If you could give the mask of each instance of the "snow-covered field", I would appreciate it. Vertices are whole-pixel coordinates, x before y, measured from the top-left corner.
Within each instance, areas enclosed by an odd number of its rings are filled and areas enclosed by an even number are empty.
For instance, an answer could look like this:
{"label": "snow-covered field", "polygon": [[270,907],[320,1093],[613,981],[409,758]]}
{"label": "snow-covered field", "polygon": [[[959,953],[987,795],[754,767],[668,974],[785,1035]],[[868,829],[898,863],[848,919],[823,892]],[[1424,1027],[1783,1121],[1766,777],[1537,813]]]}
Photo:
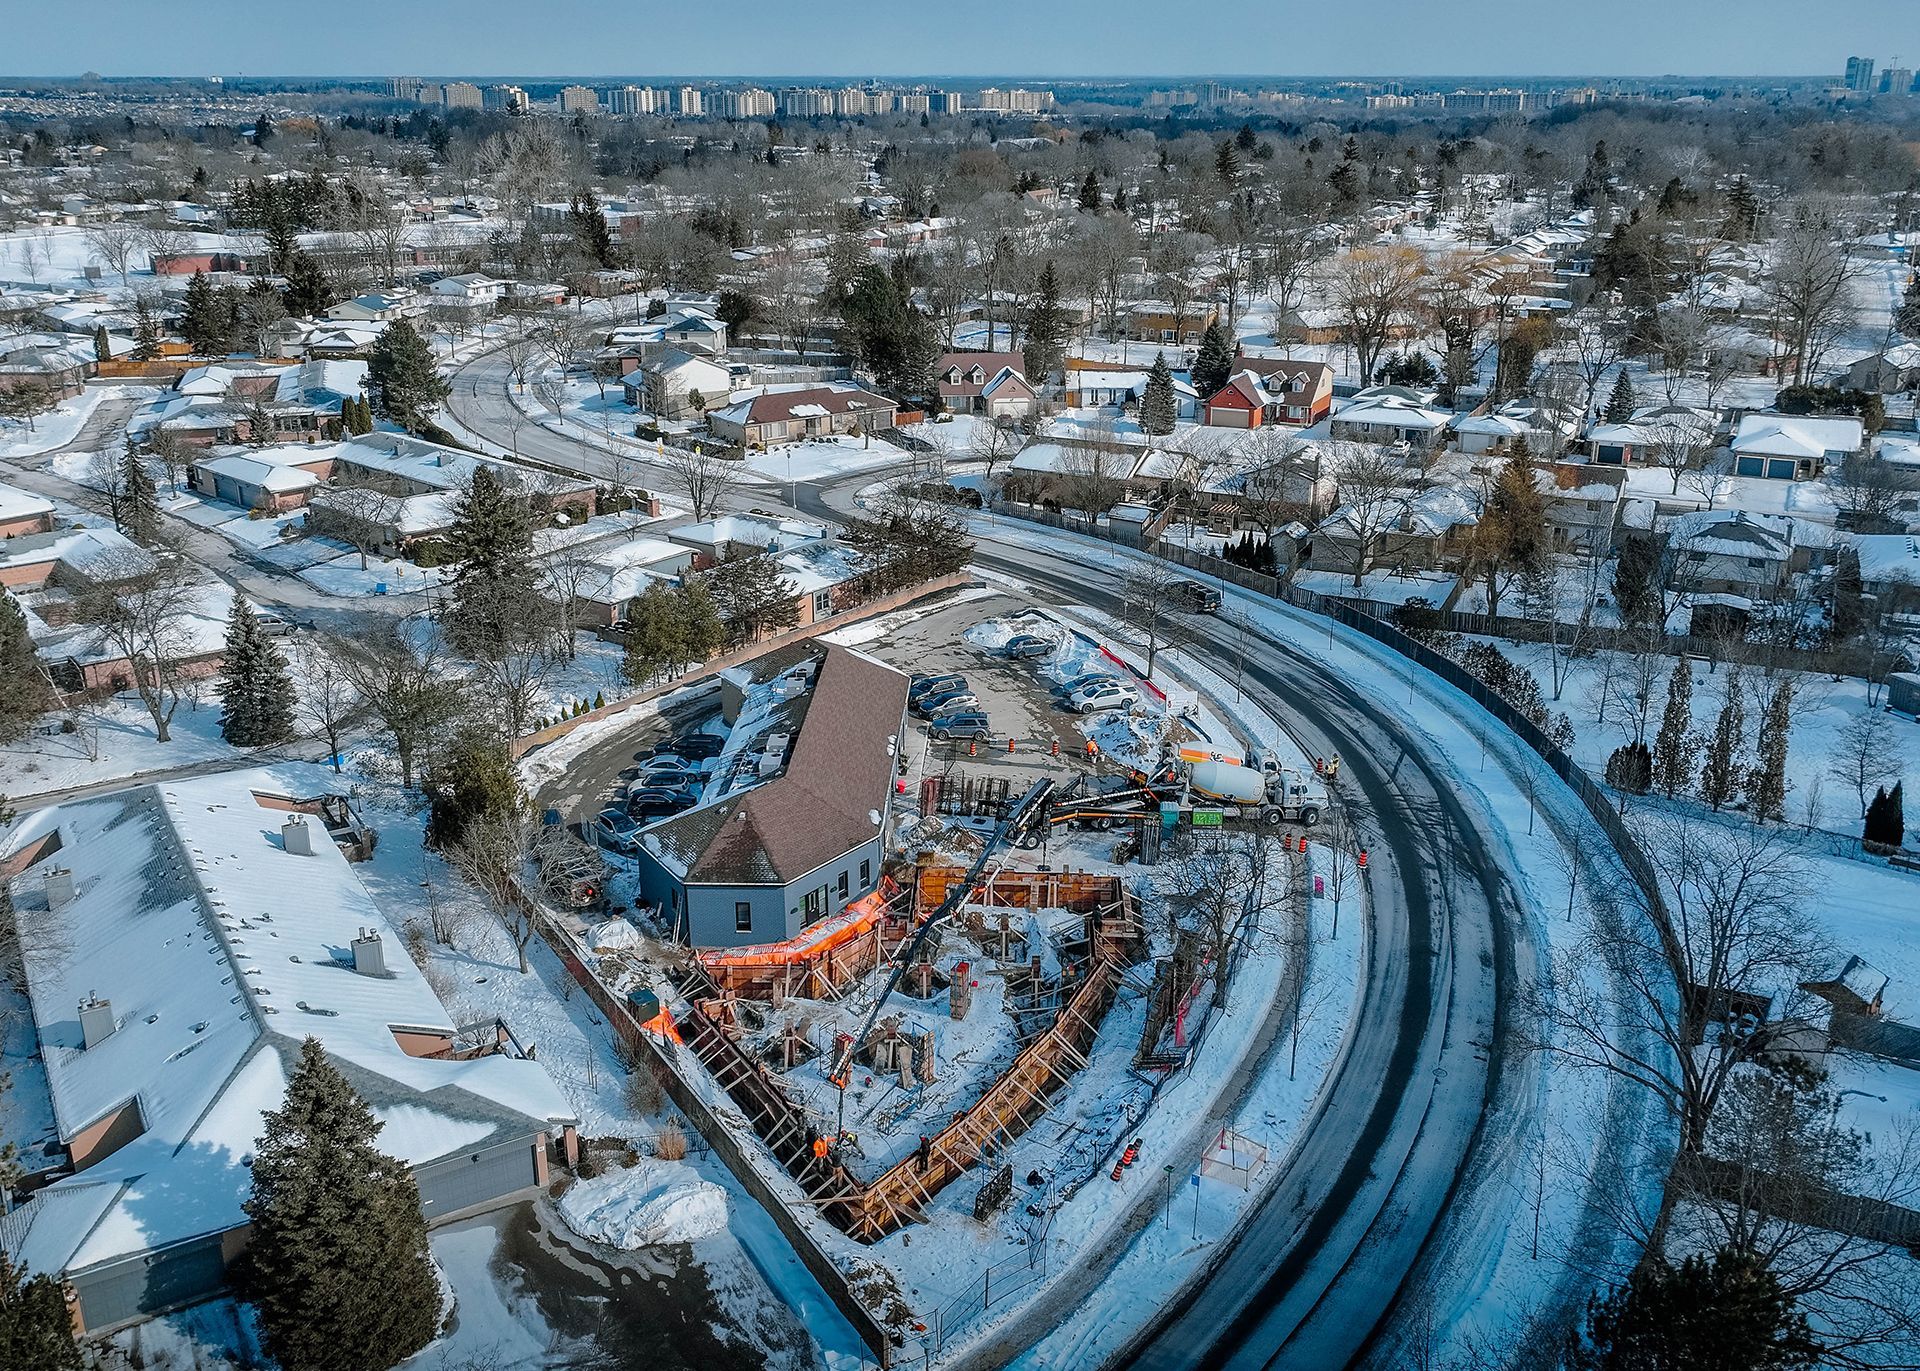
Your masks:
{"label": "snow-covered field", "polygon": [[0,419],[0,458],[22,458],[52,451],[73,441],[108,391],[100,387],[88,387],[78,396],[63,400],[53,409],[34,416],[30,427],[26,420]]}

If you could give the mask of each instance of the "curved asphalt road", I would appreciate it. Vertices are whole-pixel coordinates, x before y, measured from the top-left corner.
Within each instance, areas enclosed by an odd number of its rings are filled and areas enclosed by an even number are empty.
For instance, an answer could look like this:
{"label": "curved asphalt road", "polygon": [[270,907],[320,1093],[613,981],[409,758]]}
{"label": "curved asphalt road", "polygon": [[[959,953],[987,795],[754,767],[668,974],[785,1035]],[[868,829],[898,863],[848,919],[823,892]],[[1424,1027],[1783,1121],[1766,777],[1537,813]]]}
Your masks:
{"label": "curved asphalt road", "polygon": [[[1518,956],[1531,964],[1525,924],[1480,830],[1420,738],[1395,717],[1392,701],[1401,679],[1384,671],[1375,691],[1364,688],[1286,645],[1249,630],[1266,650],[1246,656],[1250,687],[1316,754],[1341,754],[1348,810],[1371,856],[1373,902],[1366,993],[1333,1082],[1301,1143],[1207,1278],[1119,1360],[1147,1368],[1240,1367],[1330,1368],[1395,1363],[1396,1315],[1433,1292],[1422,1288],[1444,1251],[1449,1208],[1472,1171],[1509,1064],[1497,1052]],[[976,561],[1070,602],[1117,610],[1121,596],[1096,551],[1063,535],[1059,554],[976,531]],[[462,423],[504,447],[505,366],[484,357],[457,373],[453,410]],[[522,452],[590,473],[605,454],[522,421]],[[795,504],[809,517],[840,520],[854,490],[885,475],[878,471],[799,489]],[[1225,662],[1237,652],[1234,632],[1216,621],[1196,618],[1190,626]],[[1033,1338],[1019,1331],[992,1346],[991,1364],[1012,1360]],[[1077,1279],[1092,1284],[1104,1275],[1104,1263],[1093,1262]]]}

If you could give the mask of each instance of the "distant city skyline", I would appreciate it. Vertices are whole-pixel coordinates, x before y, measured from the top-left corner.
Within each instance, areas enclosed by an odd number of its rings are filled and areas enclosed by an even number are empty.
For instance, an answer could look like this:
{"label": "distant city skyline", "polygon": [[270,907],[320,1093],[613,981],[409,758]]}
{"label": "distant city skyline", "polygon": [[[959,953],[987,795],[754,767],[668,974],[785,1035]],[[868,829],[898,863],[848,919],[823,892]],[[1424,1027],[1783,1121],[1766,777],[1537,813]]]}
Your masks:
{"label": "distant city skyline", "polygon": [[1850,54],[1874,54],[1883,67],[1912,64],[1912,0],[1744,0],[1617,0],[1603,8],[1542,6],[1535,0],[1377,0],[1363,7],[1287,4],[1230,19],[1234,41],[1222,42],[1229,16],[1144,0],[1070,1],[1043,8],[1007,0],[979,0],[959,11],[849,0],[815,0],[809,4],[737,0],[718,24],[711,11],[649,0],[616,9],[574,0],[465,0],[461,3],[268,0],[185,24],[178,10],[146,0],[94,0],[81,11],[39,0],[14,0],[0,77],[115,76],[383,77],[419,74],[547,81],[623,79],[623,67],[660,79],[947,79],[1125,79],[1388,77],[1798,77],[1842,72]]}

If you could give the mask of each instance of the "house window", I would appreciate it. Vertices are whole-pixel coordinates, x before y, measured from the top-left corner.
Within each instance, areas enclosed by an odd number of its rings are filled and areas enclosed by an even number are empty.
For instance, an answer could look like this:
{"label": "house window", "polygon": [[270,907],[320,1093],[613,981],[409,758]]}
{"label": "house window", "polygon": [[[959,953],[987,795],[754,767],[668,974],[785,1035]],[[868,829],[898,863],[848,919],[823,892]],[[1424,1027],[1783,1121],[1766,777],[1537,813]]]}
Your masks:
{"label": "house window", "polygon": [[860,867],[860,881],[863,888],[871,884],[871,864],[869,860],[862,860]]}
{"label": "house window", "polygon": [[822,885],[816,889],[808,892],[803,900],[802,915],[803,926],[808,925],[822,917],[826,908],[829,887]]}
{"label": "house window", "polygon": [[844,902],[849,896],[850,877],[848,872],[843,870],[837,877],[837,897]]}
{"label": "house window", "polygon": [[1749,568],[1758,569],[1764,565],[1763,559],[1757,558],[1747,558],[1747,564]]}
{"label": "house window", "polygon": [[1704,562],[1707,556],[1706,552],[1702,550],[1692,550],[1687,553],[1687,557],[1689,561],[1698,562]]}
{"label": "house window", "polygon": [[737,932],[752,932],[752,910],[750,902],[744,901],[735,901],[735,923]]}
{"label": "house window", "polygon": [[831,587],[814,592],[812,598],[812,611],[813,617],[816,621],[830,616],[832,612],[832,596]]}
{"label": "house window", "polygon": [[1177,335],[1177,330],[1170,328],[1164,328],[1160,330],[1160,340],[1168,342],[1176,341]]}

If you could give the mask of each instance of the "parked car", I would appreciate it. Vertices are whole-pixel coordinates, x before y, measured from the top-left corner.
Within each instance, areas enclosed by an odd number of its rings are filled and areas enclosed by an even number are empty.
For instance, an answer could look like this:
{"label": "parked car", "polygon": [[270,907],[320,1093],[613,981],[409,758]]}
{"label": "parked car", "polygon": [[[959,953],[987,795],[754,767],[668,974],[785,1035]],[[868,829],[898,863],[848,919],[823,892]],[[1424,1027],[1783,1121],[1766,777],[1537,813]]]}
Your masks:
{"label": "parked car", "polygon": [[927,715],[929,722],[934,722],[958,712],[978,712],[982,707],[981,702],[971,691],[945,698],[941,704]]}
{"label": "parked car", "polygon": [[271,612],[262,611],[256,613],[256,621],[263,634],[276,637],[290,635],[300,626],[296,621]]}
{"label": "parked car", "polygon": [[664,753],[638,760],[636,771],[639,778],[667,777],[689,781],[696,779],[705,772],[704,764],[671,753]]}
{"label": "parked car", "polygon": [[951,701],[962,698],[975,699],[969,687],[962,685],[923,695],[918,701],[910,703],[910,710],[923,717],[929,717],[937,713]]}
{"label": "parked car", "polygon": [[668,785],[658,785],[634,790],[629,793],[625,812],[635,820],[662,817],[677,813],[697,803],[697,796],[690,790]]}
{"label": "parked car", "polygon": [[1020,634],[1008,639],[1003,649],[1005,655],[1012,659],[1028,659],[1042,657],[1053,651],[1055,644],[1046,638],[1030,634]]}
{"label": "parked car", "polygon": [[724,750],[726,739],[718,735],[704,733],[685,734],[672,740],[669,746],[672,753],[694,761],[709,760],[716,757]]}
{"label": "parked car", "polygon": [[966,688],[968,684],[965,676],[955,673],[915,676],[910,682],[908,699],[910,703],[915,703],[929,695],[949,690]]}
{"label": "parked car", "polygon": [[987,716],[979,711],[967,710],[940,717],[931,723],[929,731],[932,738],[943,741],[954,739],[974,739],[986,737],[990,732]]}
{"label": "parked car", "polygon": [[1078,674],[1053,686],[1050,692],[1055,696],[1065,699],[1080,690],[1096,683],[1121,679],[1113,673],[1108,671],[1086,671]]}
{"label": "parked car", "polygon": [[1068,700],[1069,707],[1078,712],[1085,713],[1129,707],[1138,701],[1138,692],[1116,680],[1111,683],[1094,683],[1075,692]]}
{"label": "parked car", "polygon": [[1170,598],[1182,609],[1192,613],[1211,614],[1218,613],[1222,605],[1222,596],[1218,589],[1194,580],[1180,580],[1171,589]]}
{"label": "parked car", "polygon": [[627,785],[628,795],[644,790],[661,788],[691,791],[701,778],[697,773],[674,768],[644,769]]}
{"label": "parked car", "polygon": [[639,845],[639,823],[624,809],[610,808],[600,812],[595,818],[591,826],[591,832],[594,839],[600,846],[623,852],[636,851]]}

